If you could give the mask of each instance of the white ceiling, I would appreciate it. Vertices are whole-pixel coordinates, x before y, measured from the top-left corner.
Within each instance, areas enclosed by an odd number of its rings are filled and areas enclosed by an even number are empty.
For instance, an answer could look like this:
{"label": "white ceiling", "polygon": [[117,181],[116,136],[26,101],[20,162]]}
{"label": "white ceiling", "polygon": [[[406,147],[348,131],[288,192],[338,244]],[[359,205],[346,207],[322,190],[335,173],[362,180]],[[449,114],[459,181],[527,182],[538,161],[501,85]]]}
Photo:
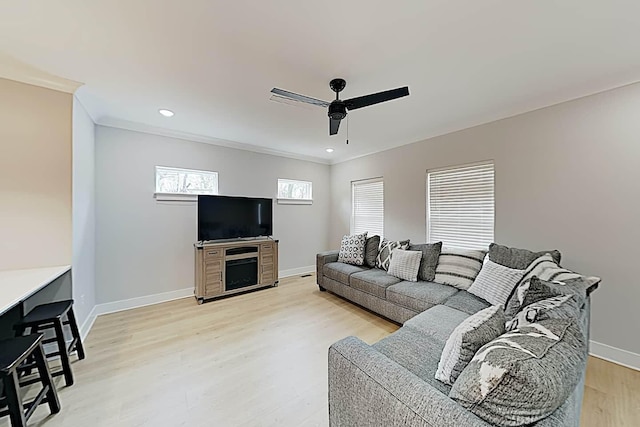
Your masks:
{"label": "white ceiling", "polygon": [[[636,0],[459,0],[419,0],[395,2],[385,0],[317,1],[305,0],[235,1],[209,0],[113,0],[1,1],[0,6],[0,50],[47,72],[87,84],[77,94],[96,122],[134,128],[161,128],[177,133],[186,132],[201,140],[214,138],[328,162],[340,161],[531,110],[640,80],[640,3]],[[333,99],[327,82],[335,76],[348,80],[342,99],[407,85],[411,96],[349,113],[349,145],[345,145],[345,122],[338,136],[328,137],[328,119],[323,109],[299,108],[269,101],[272,86],[326,100]],[[177,113],[170,120],[157,114],[158,108],[169,108]],[[324,151],[328,146],[336,149],[331,155]]]}

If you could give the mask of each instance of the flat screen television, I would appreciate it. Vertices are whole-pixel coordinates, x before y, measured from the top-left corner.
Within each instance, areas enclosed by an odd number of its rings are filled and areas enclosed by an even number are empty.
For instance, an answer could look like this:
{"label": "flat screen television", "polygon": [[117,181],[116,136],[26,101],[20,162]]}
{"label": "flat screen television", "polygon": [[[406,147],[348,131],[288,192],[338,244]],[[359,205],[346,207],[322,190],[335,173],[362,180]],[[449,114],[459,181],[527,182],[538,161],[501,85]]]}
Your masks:
{"label": "flat screen television", "polygon": [[272,236],[272,199],[264,198],[234,197],[224,196],[198,195],[198,241],[268,236]]}

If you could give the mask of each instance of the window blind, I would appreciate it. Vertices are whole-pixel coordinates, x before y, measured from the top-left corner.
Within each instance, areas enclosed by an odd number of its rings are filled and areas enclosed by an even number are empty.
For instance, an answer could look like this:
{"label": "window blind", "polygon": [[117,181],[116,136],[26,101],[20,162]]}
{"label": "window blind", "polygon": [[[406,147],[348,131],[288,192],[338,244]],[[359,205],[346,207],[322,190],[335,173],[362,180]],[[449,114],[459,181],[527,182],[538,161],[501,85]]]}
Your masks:
{"label": "window blind", "polygon": [[431,171],[427,175],[427,241],[432,242],[442,241],[444,246],[468,249],[487,249],[494,238],[494,218],[495,214],[494,195],[494,163],[487,163],[463,166]]}
{"label": "window blind", "polygon": [[369,180],[352,182],[352,211],[351,234],[360,234],[368,231],[368,236],[378,235],[383,236],[384,226],[384,191],[382,178],[378,178]]}

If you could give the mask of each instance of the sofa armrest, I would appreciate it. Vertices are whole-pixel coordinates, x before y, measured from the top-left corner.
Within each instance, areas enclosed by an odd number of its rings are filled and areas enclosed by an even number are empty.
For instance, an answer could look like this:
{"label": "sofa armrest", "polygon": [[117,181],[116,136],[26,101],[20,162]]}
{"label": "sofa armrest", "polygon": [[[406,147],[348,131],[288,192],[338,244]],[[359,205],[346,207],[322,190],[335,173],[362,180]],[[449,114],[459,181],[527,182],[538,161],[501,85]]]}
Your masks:
{"label": "sofa armrest", "polygon": [[323,266],[328,263],[337,262],[338,258],[339,250],[333,250],[329,251],[322,252],[317,254],[316,265],[316,278],[318,286],[322,286],[323,274]]}
{"label": "sofa armrest", "polygon": [[332,345],[329,350],[329,409],[330,427],[349,426],[383,426],[400,425],[430,427],[486,427],[488,424],[424,381],[403,367],[355,337],[348,337]]}

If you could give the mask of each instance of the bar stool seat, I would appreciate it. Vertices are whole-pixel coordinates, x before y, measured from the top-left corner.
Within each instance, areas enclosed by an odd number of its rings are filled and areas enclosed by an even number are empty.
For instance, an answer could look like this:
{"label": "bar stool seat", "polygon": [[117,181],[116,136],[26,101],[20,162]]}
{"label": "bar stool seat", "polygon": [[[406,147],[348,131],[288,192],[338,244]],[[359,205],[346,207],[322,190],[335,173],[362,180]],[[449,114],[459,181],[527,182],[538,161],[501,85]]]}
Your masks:
{"label": "bar stool seat", "polygon": [[[61,358],[62,370],[52,373],[53,376],[65,375],[65,385],[70,386],[74,383],[69,357],[73,351],[76,351],[79,359],[84,359],[85,355],[76,319],[73,310],[73,300],[62,301],[39,305],[34,308],[16,324],[15,329],[18,336],[24,334],[29,328],[31,333],[37,333],[50,329],[54,329],[54,338],[44,339],[43,344],[53,343],[57,343],[57,351],[45,354],[47,358],[58,356]],[[64,333],[64,325],[68,325],[72,334],[72,342],[67,346]],[[63,320],[66,315],[67,321]]]}
{"label": "bar stool seat", "polygon": [[[6,407],[6,410],[0,410],[0,418],[9,414],[12,427],[25,427],[27,422],[39,404],[47,402],[52,414],[60,412],[60,404],[42,347],[43,338],[41,334],[34,334],[0,341],[0,392],[0,408]],[[42,388],[33,401],[27,404],[23,404],[20,391],[20,387],[24,384],[19,381],[19,372],[21,364],[32,357],[39,374],[38,382],[42,382]]]}

